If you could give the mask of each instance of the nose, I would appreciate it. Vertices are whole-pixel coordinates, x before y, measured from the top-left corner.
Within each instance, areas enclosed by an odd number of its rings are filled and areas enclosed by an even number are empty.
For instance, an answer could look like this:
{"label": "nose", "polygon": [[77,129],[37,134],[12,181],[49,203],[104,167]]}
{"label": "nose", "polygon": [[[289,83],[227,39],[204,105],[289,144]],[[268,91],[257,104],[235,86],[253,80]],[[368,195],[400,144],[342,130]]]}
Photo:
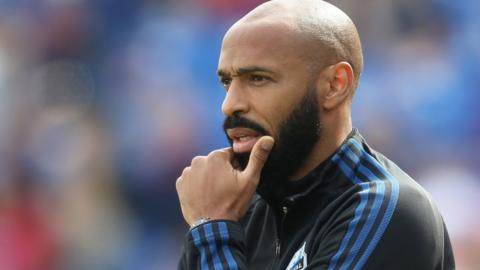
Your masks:
{"label": "nose", "polygon": [[222,106],[222,111],[225,116],[232,116],[236,114],[245,114],[249,109],[249,105],[247,97],[247,93],[241,88],[239,83],[232,82],[227,92],[224,100]]}

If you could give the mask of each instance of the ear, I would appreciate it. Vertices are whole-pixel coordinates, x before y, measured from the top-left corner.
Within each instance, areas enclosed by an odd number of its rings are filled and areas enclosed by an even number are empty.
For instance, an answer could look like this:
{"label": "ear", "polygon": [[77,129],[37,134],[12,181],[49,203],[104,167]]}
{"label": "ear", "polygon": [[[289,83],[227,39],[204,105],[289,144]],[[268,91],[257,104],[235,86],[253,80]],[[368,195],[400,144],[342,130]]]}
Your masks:
{"label": "ear", "polygon": [[327,110],[333,109],[350,97],[353,90],[354,79],[353,68],[348,62],[343,61],[329,67],[326,71],[327,73],[328,87],[324,93],[323,100],[323,107]]}

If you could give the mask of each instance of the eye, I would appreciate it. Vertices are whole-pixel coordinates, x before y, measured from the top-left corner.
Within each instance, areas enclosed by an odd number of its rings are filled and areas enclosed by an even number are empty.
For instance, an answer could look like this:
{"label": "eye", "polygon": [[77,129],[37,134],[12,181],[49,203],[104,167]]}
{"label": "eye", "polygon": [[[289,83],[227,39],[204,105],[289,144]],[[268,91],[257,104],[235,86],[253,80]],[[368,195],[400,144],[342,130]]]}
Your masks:
{"label": "eye", "polygon": [[270,81],[270,78],[265,76],[256,74],[252,74],[251,76],[250,74],[250,81],[254,84],[258,86],[264,85],[266,82]]}
{"label": "eye", "polygon": [[220,78],[220,83],[225,87],[223,88],[228,89],[231,83],[232,79],[230,78],[222,77],[224,78]]}
{"label": "eye", "polygon": [[251,80],[254,81],[258,82],[266,80],[266,77],[259,75],[251,75]]}

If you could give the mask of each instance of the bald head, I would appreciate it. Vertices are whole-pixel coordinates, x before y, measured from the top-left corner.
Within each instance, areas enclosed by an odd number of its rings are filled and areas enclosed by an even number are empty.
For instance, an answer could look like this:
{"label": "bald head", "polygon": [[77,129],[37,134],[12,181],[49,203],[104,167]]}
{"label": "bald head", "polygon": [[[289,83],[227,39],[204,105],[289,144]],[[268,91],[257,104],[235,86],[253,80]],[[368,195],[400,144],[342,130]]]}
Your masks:
{"label": "bald head", "polygon": [[350,18],[342,11],[333,5],[321,0],[273,0],[260,5],[234,24],[225,37],[226,40],[231,33],[241,28],[249,27],[250,29],[259,28],[269,29],[278,32],[291,40],[291,45],[295,50],[297,54],[316,70],[323,67],[343,61],[347,62],[352,66],[354,73],[354,86],[358,85],[358,80],[363,68],[363,58],[360,39],[356,27]]}

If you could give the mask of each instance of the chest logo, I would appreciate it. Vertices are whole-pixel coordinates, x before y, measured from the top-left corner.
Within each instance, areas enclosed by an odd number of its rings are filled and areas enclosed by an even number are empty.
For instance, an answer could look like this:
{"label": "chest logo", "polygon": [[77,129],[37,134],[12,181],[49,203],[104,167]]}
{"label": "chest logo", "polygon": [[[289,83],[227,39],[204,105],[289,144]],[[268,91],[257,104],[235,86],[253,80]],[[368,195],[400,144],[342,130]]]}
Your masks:
{"label": "chest logo", "polygon": [[305,269],[307,266],[307,255],[305,251],[306,242],[304,242],[304,243],[300,249],[296,251],[296,252],[292,258],[286,269],[287,270],[298,270]]}

